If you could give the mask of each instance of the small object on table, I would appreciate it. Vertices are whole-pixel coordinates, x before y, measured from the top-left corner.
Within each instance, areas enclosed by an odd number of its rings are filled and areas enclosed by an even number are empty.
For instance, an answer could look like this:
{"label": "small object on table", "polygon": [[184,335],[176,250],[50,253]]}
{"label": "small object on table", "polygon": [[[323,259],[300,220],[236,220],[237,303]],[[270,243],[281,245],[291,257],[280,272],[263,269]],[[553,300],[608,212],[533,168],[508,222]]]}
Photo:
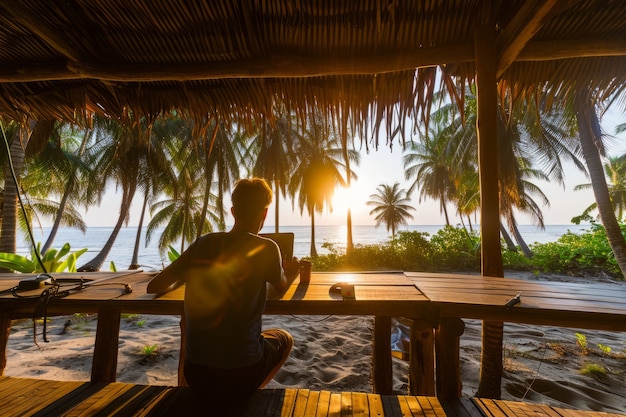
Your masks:
{"label": "small object on table", "polygon": [[521,293],[518,293],[516,296],[508,300],[505,305],[506,309],[508,309],[521,302]]}
{"label": "small object on table", "polygon": [[301,260],[300,263],[300,282],[303,283],[307,283],[310,281],[311,267],[311,261]]}
{"label": "small object on table", "polygon": [[329,290],[329,294],[331,295],[331,299],[333,294],[341,296],[343,300],[350,299],[355,299],[354,285],[349,283],[343,282],[339,282],[332,285]]}

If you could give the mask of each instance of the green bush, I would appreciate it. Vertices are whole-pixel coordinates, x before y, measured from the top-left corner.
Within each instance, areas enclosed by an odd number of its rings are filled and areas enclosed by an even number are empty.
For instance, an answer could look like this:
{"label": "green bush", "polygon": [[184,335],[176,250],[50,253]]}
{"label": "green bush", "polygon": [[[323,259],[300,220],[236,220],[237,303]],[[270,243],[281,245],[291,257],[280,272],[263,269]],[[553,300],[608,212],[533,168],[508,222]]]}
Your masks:
{"label": "green bush", "polygon": [[[408,232],[399,232],[398,237],[394,240],[372,245],[357,245],[349,256],[339,252],[332,244],[324,244],[330,253],[313,259],[313,268],[318,271],[343,270],[395,270],[418,271],[480,271],[480,238],[476,232],[470,232],[463,228],[447,226],[431,236],[427,233],[414,231]],[[589,231],[579,235],[569,232],[565,234],[555,242],[530,244],[533,257],[527,259],[521,251],[510,251],[503,247],[502,251],[503,265],[505,269],[571,274],[591,274],[606,273],[616,277],[622,276],[615,260],[604,229],[601,225],[592,224]]]}

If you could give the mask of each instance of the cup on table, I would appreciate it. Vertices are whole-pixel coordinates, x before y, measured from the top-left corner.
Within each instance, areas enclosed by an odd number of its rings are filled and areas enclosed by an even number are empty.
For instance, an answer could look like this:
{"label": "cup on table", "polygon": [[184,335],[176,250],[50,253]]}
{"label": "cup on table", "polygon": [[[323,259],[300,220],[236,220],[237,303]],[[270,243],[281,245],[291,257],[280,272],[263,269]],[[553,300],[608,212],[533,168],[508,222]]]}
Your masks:
{"label": "cup on table", "polygon": [[300,263],[300,282],[304,283],[308,283],[310,281],[311,267],[311,261],[301,260]]}

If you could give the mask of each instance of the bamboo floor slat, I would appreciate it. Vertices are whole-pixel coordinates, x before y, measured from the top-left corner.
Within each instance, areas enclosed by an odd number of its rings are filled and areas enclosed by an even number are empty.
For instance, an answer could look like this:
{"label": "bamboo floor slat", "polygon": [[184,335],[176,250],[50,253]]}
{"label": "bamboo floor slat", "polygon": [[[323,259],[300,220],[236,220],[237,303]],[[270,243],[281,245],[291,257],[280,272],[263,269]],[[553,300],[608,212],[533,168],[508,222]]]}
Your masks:
{"label": "bamboo floor slat", "polygon": [[390,417],[501,417],[525,416],[530,417],[626,417],[618,414],[565,409],[535,404],[498,400],[461,398],[442,400],[432,397],[397,395],[384,395],[356,392],[313,391],[306,389],[270,389],[260,390],[249,399],[230,399],[217,406],[186,387],[149,386],[123,383],[100,383],[57,381],[7,377],[0,377],[0,415],[8,417],[21,416],[108,416],[125,417],[194,416],[200,415],[237,417],[262,416],[298,417],[365,416]]}

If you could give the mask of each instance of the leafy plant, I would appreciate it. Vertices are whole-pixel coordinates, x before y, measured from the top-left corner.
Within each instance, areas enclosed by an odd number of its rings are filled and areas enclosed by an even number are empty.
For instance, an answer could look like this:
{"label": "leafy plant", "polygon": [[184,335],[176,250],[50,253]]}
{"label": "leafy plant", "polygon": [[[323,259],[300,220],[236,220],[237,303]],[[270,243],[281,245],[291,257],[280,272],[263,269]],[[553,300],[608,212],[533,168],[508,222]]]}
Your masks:
{"label": "leafy plant", "polygon": [[141,352],[143,356],[147,359],[151,359],[155,358],[158,354],[158,347],[157,343],[152,345],[147,345],[143,346]]}
{"label": "leafy plant", "polygon": [[610,354],[612,350],[610,346],[604,345],[600,343],[597,345],[600,350],[604,353],[608,355],[610,355]]}
{"label": "leafy plant", "polygon": [[[78,258],[87,251],[87,247],[76,252],[70,253],[70,244],[66,242],[60,250],[52,249],[48,250],[45,254],[41,255],[41,260],[45,268],[45,272],[76,272],[76,263]],[[0,266],[17,272],[28,273],[44,272],[43,268],[37,259],[37,255],[33,249],[30,258],[16,254],[8,253],[0,253]],[[36,249],[38,254],[40,251],[41,243],[38,243]]]}
{"label": "leafy plant", "polygon": [[580,373],[584,375],[595,376],[600,376],[604,375],[608,372],[607,371],[605,367],[599,364],[595,363],[587,363],[580,371]]}
{"label": "leafy plant", "polygon": [[180,255],[180,254],[175,248],[170,245],[167,253],[168,259],[171,261],[169,262],[174,262]]}
{"label": "leafy plant", "polygon": [[588,353],[588,348],[587,339],[585,335],[577,332],[575,334],[577,341],[578,346],[580,347],[583,355],[587,355]]}

